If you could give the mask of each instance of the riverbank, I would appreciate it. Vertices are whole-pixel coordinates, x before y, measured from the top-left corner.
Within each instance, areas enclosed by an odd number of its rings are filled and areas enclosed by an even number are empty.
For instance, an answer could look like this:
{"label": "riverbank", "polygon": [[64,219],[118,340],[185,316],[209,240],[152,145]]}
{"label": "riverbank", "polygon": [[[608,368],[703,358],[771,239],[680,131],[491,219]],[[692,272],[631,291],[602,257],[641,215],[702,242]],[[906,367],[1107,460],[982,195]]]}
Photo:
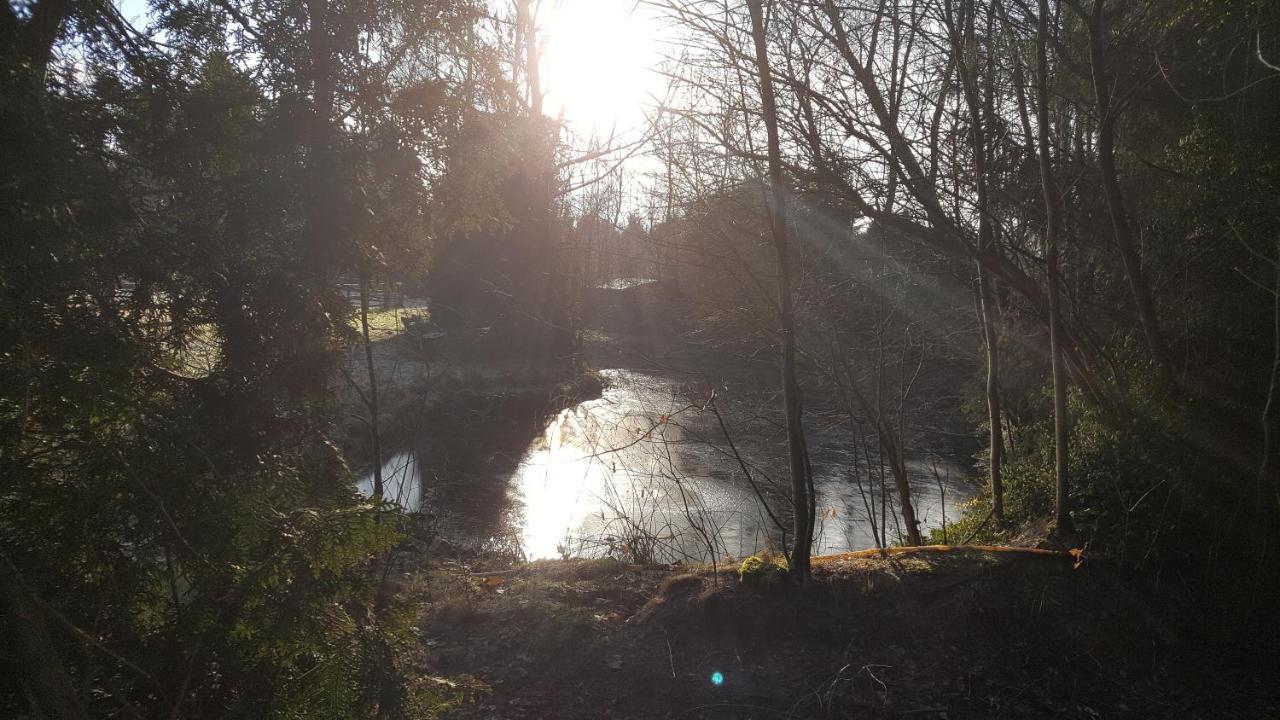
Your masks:
{"label": "riverbank", "polygon": [[[714,376],[686,369],[609,369],[572,375],[519,365],[479,364],[441,343],[426,354],[405,335],[385,338],[373,345],[383,399],[382,430],[384,495],[415,515],[421,537],[441,540],[474,553],[501,552],[514,559],[610,556],[638,562],[697,562],[779,546],[776,528],[759,506],[760,494],[778,508],[786,505],[784,450],[772,423],[774,400],[768,383],[727,359]],[[885,477],[866,447],[851,446],[847,431],[838,423],[809,430],[821,518],[814,547],[817,552],[837,552],[877,544],[876,526],[897,537],[898,518]],[[958,515],[958,504],[971,495],[963,455],[935,453],[908,458],[918,519],[928,528],[943,528]],[[368,432],[359,413],[360,387],[351,383],[345,451],[355,467],[369,466]],[[372,493],[371,470],[363,470],[360,488]],[[586,356],[595,357],[593,342],[586,342]]]}
{"label": "riverbank", "polygon": [[1273,718],[1280,709],[1280,693],[1273,683],[1276,658],[1265,648],[1210,643],[1224,628],[1190,627],[1175,599],[1145,597],[1111,566],[1088,560],[1077,570],[1072,556],[972,549],[881,557],[830,556],[815,562],[815,582],[802,590],[740,583],[734,569],[638,566],[605,560],[544,561],[495,572],[454,562],[433,565],[423,575],[424,606],[419,628],[426,652],[425,671],[434,676],[472,676],[489,690],[445,714],[453,718],[804,718],[817,717],[920,718]]}
{"label": "riverbank", "polygon": [[[498,442],[498,449],[505,447],[504,439],[524,438],[524,443],[538,432],[549,418],[571,404],[598,397],[603,387],[597,374],[566,362],[554,367],[529,363],[520,358],[509,358],[504,362],[480,362],[468,354],[466,342],[445,337],[433,342],[429,348],[401,329],[384,328],[371,346],[378,391],[382,462],[389,463],[396,455],[410,450],[418,457],[465,456],[464,448],[477,443],[483,448]],[[362,476],[372,471],[373,458],[368,427],[370,386],[363,345],[352,347],[338,395],[339,430],[336,441],[351,467]],[[518,454],[524,446],[515,442],[509,450]]]}

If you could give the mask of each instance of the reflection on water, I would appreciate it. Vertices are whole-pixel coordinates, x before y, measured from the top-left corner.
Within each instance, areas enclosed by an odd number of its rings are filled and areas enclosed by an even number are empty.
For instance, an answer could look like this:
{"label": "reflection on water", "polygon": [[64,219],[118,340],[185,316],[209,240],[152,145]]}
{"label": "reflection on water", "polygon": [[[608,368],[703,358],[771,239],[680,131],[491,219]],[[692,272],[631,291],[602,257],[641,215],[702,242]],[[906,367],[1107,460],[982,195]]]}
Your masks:
{"label": "reflection on water", "polygon": [[[627,371],[608,371],[609,384],[603,396],[560,413],[525,455],[516,476],[516,489],[524,505],[523,539],[526,553],[533,558],[555,557],[564,549],[587,555],[650,537],[657,546],[640,548],[664,560],[705,558],[708,554],[742,556],[779,543],[779,533],[758,502],[746,472],[778,508],[779,481],[785,478],[785,442],[779,429],[755,427],[732,440],[743,461],[739,463],[711,412],[690,405],[688,388],[668,378]],[[819,515],[815,552],[835,552],[875,545],[866,507],[880,509],[881,487],[872,488],[849,450],[847,437],[827,437],[817,432],[812,440]],[[930,465],[910,464],[917,514],[927,529],[942,524],[942,496]],[[937,467],[948,506],[969,497],[955,467]],[[869,495],[866,504],[853,479],[853,472],[861,472]],[[890,505],[886,514],[890,539],[896,538],[896,514]],[[789,510],[778,515],[783,524],[789,522]]]}
{"label": "reflection on water", "polygon": [[[412,453],[405,452],[397,454],[385,463],[382,468],[384,499],[395,502],[406,509],[418,510],[422,503],[422,485],[417,464]],[[358,481],[357,488],[367,496],[373,496],[374,477],[371,473]]]}
{"label": "reflection on water", "polygon": [[[579,404],[558,414],[527,448],[509,484],[510,518],[529,560],[571,555],[628,554],[663,561],[745,556],[766,547],[780,548],[780,533],[759,502],[751,484],[771,502],[783,524],[788,524],[785,433],[773,424],[758,419],[725,417],[734,439],[728,444],[713,412],[701,408],[693,398],[706,396],[670,378],[626,370],[605,371],[607,386],[600,398]],[[810,431],[819,517],[814,552],[829,553],[875,546],[870,516],[887,528],[891,543],[900,535],[891,480],[882,486],[875,456],[857,455],[847,431]],[[925,529],[938,527],[943,521],[943,491],[947,515],[956,516],[955,505],[972,494],[957,468],[952,464],[908,462],[917,514]],[[417,508],[422,500],[418,472],[406,453],[392,459],[384,470],[387,497],[401,496],[404,507]]]}

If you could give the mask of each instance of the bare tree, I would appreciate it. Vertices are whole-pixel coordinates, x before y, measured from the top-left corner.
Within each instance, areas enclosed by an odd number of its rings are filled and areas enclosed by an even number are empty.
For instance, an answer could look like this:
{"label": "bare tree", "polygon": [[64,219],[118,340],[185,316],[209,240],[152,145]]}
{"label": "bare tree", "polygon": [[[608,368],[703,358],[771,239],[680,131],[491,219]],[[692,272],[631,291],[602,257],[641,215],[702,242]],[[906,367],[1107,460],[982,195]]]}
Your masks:
{"label": "bare tree", "polygon": [[1050,11],[1048,0],[1039,0],[1036,39],[1037,64],[1035,96],[1037,127],[1037,156],[1045,210],[1044,237],[1046,258],[1050,337],[1050,352],[1053,386],[1055,505],[1055,521],[1059,532],[1068,533],[1073,530],[1069,509],[1069,420],[1067,414],[1067,380],[1062,347],[1061,283],[1059,245],[1062,228],[1062,197],[1054,176],[1050,142],[1050,116],[1049,109],[1050,77],[1049,73]]}
{"label": "bare tree", "polygon": [[769,61],[762,4],[761,0],[748,0],[757,71],[759,78],[763,117],[767,133],[770,200],[768,204],[772,237],[777,258],[777,291],[781,341],[781,370],[787,433],[793,509],[794,545],[790,559],[790,573],[797,581],[806,582],[810,573],[810,552],[814,528],[815,502],[810,464],[803,429],[801,392],[796,374],[796,333],[787,232],[787,207],[777,121],[777,110]]}
{"label": "bare tree", "polygon": [[[974,177],[976,185],[976,210],[978,225],[978,256],[977,261],[979,310],[987,365],[985,393],[989,431],[989,469],[993,514],[997,524],[1004,523],[1004,503],[1002,477],[1002,464],[1004,460],[1004,443],[1001,416],[999,339],[997,317],[999,311],[993,282],[986,258],[999,253],[994,236],[995,219],[990,200],[987,128],[993,119],[989,110],[992,105],[992,79],[989,74],[985,88],[980,87],[978,76],[978,49],[975,35],[976,3],[971,0],[960,0],[958,19],[953,0],[945,0],[944,14],[953,55],[968,112]],[[992,25],[993,9],[988,8],[988,36]]]}

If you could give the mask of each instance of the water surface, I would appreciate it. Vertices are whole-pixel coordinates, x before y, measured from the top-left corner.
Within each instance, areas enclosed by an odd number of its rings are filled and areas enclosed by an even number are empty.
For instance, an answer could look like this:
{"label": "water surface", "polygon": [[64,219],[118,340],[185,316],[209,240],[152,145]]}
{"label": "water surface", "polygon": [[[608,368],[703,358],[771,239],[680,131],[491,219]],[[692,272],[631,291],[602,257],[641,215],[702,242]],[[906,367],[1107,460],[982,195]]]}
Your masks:
{"label": "water surface", "polygon": [[[770,419],[774,401],[761,393],[757,402],[729,400],[721,387],[718,403],[725,426],[706,405],[711,393],[707,387],[675,377],[629,370],[608,370],[603,395],[560,412],[534,437],[505,483],[508,512],[502,514],[504,527],[486,529],[492,535],[517,540],[524,557],[535,559],[566,556],[635,555],[660,561],[693,560],[747,555],[767,547],[781,548],[781,534],[757,497],[767,497],[779,521],[789,526],[790,510],[786,503],[786,433]],[[875,546],[872,517],[877,527],[887,525],[889,543],[901,535],[892,481],[844,423],[808,428],[819,514],[814,552],[829,553]],[[941,526],[945,512],[954,519],[957,504],[973,494],[957,462],[935,459],[908,461],[917,516],[925,530]],[[424,504],[420,475],[410,453],[400,453],[384,465],[385,493],[410,509]],[[361,486],[368,493],[371,481],[366,477]]]}

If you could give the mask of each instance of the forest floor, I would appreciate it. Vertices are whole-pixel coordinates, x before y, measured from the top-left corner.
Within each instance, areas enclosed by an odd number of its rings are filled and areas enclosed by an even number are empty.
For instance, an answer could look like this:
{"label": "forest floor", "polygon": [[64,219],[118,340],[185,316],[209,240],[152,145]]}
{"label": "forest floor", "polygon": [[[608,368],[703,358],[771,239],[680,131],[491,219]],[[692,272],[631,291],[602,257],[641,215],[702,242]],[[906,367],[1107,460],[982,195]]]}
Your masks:
{"label": "forest floor", "polygon": [[802,589],[741,583],[735,566],[697,569],[635,566],[609,560],[543,561],[496,572],[460,561],[433,564],[427,572],[426,607],[420,626],[430,675],[475,677],[491,690],[445,714],[454,718],[1081,718],[1280,718],[1276,663],[1261,650],[1210,644],[1172,619],[1177,613],[1166,604],[1159,610],[1104,563],[1087,561],[1076,570],[1071,556],[969,549],[875,557],[840,555],[816,560],[813,584]]}

